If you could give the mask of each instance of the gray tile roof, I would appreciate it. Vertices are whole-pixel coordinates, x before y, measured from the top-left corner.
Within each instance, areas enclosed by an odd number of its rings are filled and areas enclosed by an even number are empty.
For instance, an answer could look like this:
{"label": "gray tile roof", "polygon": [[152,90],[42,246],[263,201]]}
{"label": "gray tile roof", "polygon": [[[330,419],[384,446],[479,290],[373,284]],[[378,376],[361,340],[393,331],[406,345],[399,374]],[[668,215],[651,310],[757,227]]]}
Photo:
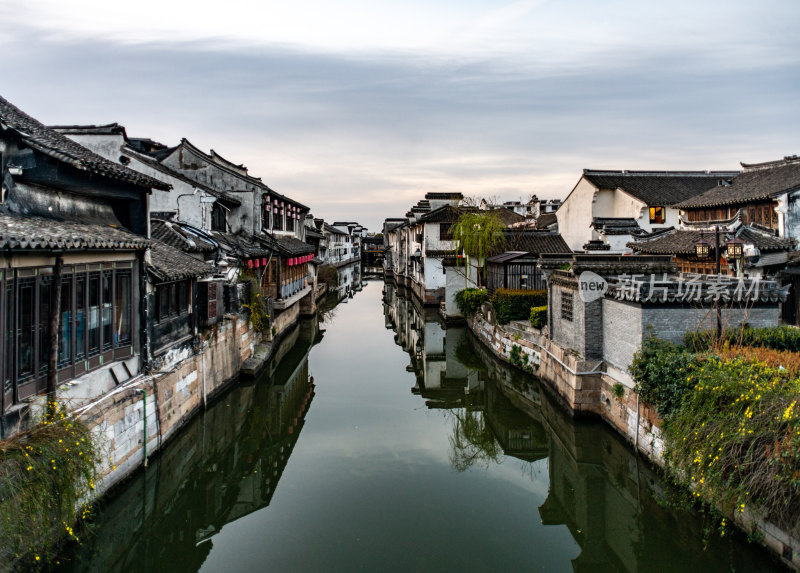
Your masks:
{"label": "gray tile roof", "polygon": [[505,226],[509,226],[513,224],[523,222],[526,220],[524,216],[520,215],[512,210],[505,207],[501,207],[488,212],[492,214],[498,217],[498,218]]}
{"label": "gray tile roof", "polygon": [[594,217],[591,226],[601,233],[607,235],[640,235],[645,233],[636,220],[632,218],[608,218]]}
{"label": "gray tile roof", "polygon": [[348,233],[341,230],[327,223],[324,223],[324,230],[328,232],[333,234],[344,235],[348,235]]}
{"label": "gray tile roof", "polygon": [[324,238],[324,234],[316,230],[316,228],[312,228],[307,226],[305,228],[306,237],[313,238],[322,239]]}
{"label": "gray tile roof", "polygon": [[[180,146],[208,162],[239,177],[243,180],[251,184],[261,191],[268,192],[271,198],[276,198],[292,204],[307,212],[309,208],[301,203],[277,192],[264,183],[260,177],[254,177],[247,172],[247,168],[243,165],[238,165],[228,160],[223,158],[213,150],[208,154],[204,152],[190,142],[186,138],[182,138]],[[164,159],[177,149],[178,145],[152,154],[159,162]]]}
{"label": "gray tile roof", "polygon": [[438,222],[456,222],[464,212],[461,208],[449,205],[445,205],[427,213],[419,218],[419,223]]}
{"label": "gray tile roof", "polygon": [[221,248],[229,255],[244,259],[269,256],[270,250],[260,243],[253,237],[247,237],[243,235],[236,235],[228,233],[212,232],[211,234],[215,240],[219,243]]}
{"label": "gray tile roof", "polygon": [[166,244],[154,239],[151,243],[151,264],[147,266],[147,272],[159,282],[165,282],[212,275],[215,270],[213,266]]}
{"label": "gray tile roof", "polygon": [[425,200],[459,200],[463,199],[463,194],[460,192],[428,192],[425,196]]}
{"label": "gray tile roof", "polygon": [[0,212],[0,248],[33,250],[44,249],[77,250],[91,249],[102,250],[120,249],[131,250],[144,250],[150,242],[145,238],[123,229],[97,223],[85,223],[32,216],[18,216]]}
{"label": "gray tile roof", "polygon": [[800,159],[795,156],[776,161],[760,164],[741,164],[746,169],[726,186],[718,186],[701,195],[682,202],[676,206],[682,209],[713,207],[728,205],[739,205],[748,203],[768,200],[773,196],[800,188]]}
{"label": "gray tile roof", "polygon": [[555,213],[546,213],[540,215],[536,220],[536,229],[544,229],[550,226],[550,225],[557,224],[557,217]]}
{"label": "gray tile roof", "polygon": [[529,253],[539,254],[544,253],[571,253],[571,250],[560,234],[546,231],[520,231],[508,230],[504,232],[506,239],[504,247],[504,251],[523,251]]}
{"label": "gray tile roof", "polygon": [[784,238],[776,236],[773,232],[760,229],[754,225],[741,226],[737,231],[736,236],[740,239],[747,243],[754,244],[761,252],[769,251],[792,250],[796,244],[796,240]]}
{"label": "gray tile roof", "polygon": [[302,255],[314,253],[314,246],[308,244],[293,237],[287,237],[276,237],[274,240],[278,251],[283,255],[292,257]]}
{"label": "gray tile roof", "polygon": [[629,194],[639,199],[649,206],[671,206],[697,196],[718,185],[720,179],[730,179],[736,176],[739,172],[672,172],[668,171],[660,172],[628,171],[602,171],[585,169],[583,176],[595,186],[602,189],[622,189]]}
{"label": "gray tile roof", "polygon": [[[626,245],[638,253],[653,254],[694,255],[696,250],[695,245],[701,238],[701,232],[705,241],[709,242],[712,253],[715,245],[715,238],[714,231],[684,230],[677,230],[652,239],[630,242]],[[749,226],[741,226],[735,231],[735,236],[747,244],[752,244],[762,252],[772,252],[792,249],[795,244],[793,240],[781,238]],[[721,231],[720,236],[721,250],[724,249],[725,233]]]}
{"label": "gray tile roof", "polygon": [[11,130],[26,144],[44,154],[66,163],[80,170],[101,175],[119,181],[135,185],[144,189],[154,189],[169,190],[170,185],[132,170],[122,165],[114,163],[98,155],[58,132],[45,126],[0,96],[0,128]]}
{"label": "gray tile roof", "polygon": [[186,226],[174,222],[155,219],[151,219],[151,237],[160,241],[170,246],[185,252],[193,252],[212,253],[217,250],[217,246],[212,242],[195,233],[191,232]]}
{"label": "gray tile roof", "polygon": [[206,192],[211,195],[220,199],[220,201],[230,206],[240,206],[242,203],[240,199],[228,193],[213,188],[200,182],[194,180],[176,170],[162,164],[151,157],[137,151],[135,148],[131,147],[130,150],[135,153],[134,158],[138,161],[146,165],[151,168]]}

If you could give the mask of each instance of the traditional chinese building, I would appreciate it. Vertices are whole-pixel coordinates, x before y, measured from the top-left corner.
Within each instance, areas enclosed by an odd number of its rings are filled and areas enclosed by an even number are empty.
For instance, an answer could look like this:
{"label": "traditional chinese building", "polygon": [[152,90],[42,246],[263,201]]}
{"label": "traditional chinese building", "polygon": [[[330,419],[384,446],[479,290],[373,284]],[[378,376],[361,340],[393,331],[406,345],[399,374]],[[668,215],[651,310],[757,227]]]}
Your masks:
{"label": "traditional chinese building", "polygon": [[82,395],[98,394],[142,371],[146,360],[145,253],[148,247],[148,197],[152,190],[168,191],[167,184],[103,158],[34,119],[0,97],[0,178],[2,185],[0,212],[0,332],[2,387],[0,409],[4,412],[23,407],[25,399],[73,379],[88,384]]}
{"label": "traditional chinese building", "polygon": [[701,194],[718,185],[719,181],[734,178],[738,172],[605,171],[585,169],[578,182],[556,212],[558,223],[558,230],[573,251],[592,250],[604,250],[616,253],[630,252],[626,246],[636,235],[670,227],[677,227],[679,222],[678,204]]}

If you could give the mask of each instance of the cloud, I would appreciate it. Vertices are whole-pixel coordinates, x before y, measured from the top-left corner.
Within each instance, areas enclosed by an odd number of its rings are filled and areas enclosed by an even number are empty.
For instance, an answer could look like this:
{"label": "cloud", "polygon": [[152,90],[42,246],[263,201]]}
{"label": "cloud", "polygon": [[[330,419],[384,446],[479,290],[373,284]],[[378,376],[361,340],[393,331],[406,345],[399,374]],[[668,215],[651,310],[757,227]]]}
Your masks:
{"label": "cloud", "polygon": [[[501,46],[478,55],[457,49],[458,37],[447,50],[398,49],[346,50],[238,42],[223,34],[219,39],[166,39],[130,42],[103,35],[90,39],[79,33],[15,22],[0,39],[5,58],[2,95],[45,123],[123,123],[129,134],[175,144],[183,136],[204,149],[212,148],[233,161],[242,162],[274,188],[311,206],[315,215],[331,219],[357,219],[377,231],[383,218],[400,216],[428,191],[461,191],[469,195],[501,195],[510,200],[536,192],[540,197],[563,196],[572,188],[582,168],[673,169],[730,169],[745,161],[767,160],[793,153],[799,121],[794,111],[800,69],[788,54],[797,52],[796,40],[782,33],[786,23],[739,22],[742,10],[737,2],[713,24],[677,17],[648,31],[633,25],[647,15],[642,9],[615,12],[599,34],[595,3],[578,5],[570,37],[563,26],[530,28],[529,34],[536,36],[531,54],[511,53]],[[489,13],[484,39],[537,18],[546,23],[556,20],[555,3],[520,2],[510,8],[519,23],[502,11],[497,17],[477,0],[468,11],[470,25]],[[677,32],[688,34],[686,41],[665,36]],[[767,32],[774,34],[772,41],[756,45]]]}

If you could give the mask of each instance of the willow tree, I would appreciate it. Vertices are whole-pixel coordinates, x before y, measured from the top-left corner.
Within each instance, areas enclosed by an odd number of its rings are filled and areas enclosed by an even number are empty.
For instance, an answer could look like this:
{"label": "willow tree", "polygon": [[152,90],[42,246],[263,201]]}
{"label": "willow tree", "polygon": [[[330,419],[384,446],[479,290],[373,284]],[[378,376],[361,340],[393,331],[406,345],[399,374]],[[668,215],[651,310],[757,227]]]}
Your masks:
{"label": "willow tree", "polygon": [[474,266],[478,269],[479,283],[485,274],[486,258],[502,249],[505,243],[505,238],[503,231],[505,227],[498,217],[490,211],[469,211],[462,214],[452,228],[453,239],[456,243],[456,252],[463,255],[466,261],[465,284],[466,284],[470,266],[475,262]]}

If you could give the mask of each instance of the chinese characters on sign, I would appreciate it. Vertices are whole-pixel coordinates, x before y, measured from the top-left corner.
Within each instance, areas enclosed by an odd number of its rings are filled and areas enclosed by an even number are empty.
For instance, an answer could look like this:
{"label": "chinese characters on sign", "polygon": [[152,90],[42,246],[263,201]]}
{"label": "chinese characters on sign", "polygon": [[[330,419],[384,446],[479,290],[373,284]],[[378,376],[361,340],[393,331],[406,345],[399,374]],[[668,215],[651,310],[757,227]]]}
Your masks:
{"label": "chinese characters on sign", "polygon": [[680,275],[656,274],[623,274],[609,280],[608,288],[609,296],[619,300],[642,302],[669,302],[702,304],[724,302],[756,302],[760,300],[785,300],[787,287],[782,288],[773,280],[758,278],[739,278],[722,275],[706,275],[682,273]]}

